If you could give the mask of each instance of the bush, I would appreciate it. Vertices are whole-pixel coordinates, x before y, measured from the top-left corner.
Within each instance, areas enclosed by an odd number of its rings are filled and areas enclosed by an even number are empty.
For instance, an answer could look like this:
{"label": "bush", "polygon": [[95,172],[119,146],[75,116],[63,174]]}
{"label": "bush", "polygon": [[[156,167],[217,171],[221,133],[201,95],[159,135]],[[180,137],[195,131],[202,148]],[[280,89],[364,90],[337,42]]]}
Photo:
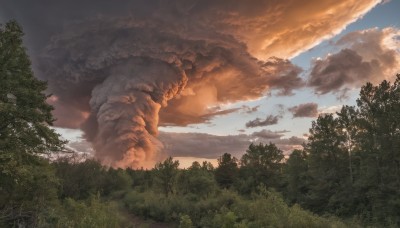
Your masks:
{"label": "bush", "polygon": [[192,228],[193,226],[192,222],[189,216],[187,215],[181,215],[180,217],[179,228]]}
{"label": "bush", "polygon": [[100,201],[99,197],[92,196],[88,201],[77,201],[73,199],[69,198],[65,199],[58,209],[55,209],[41,216],[40,219],[39,227],[69,227],[73,228],[77,227],[88,228],[99,228],[103,227],[107,228],[118,227],[122,227],[123,223],[122,218],[117,214],[116,205],[108,203],[104,203]]}

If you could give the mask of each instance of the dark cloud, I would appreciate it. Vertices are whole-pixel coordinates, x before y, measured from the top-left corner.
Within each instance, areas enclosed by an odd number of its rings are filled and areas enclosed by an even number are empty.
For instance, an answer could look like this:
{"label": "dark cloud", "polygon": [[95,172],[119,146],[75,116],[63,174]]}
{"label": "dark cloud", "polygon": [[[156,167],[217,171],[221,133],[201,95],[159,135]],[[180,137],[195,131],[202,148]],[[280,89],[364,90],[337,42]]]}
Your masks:
{"label": "dark cloud", "polygon": [[277,95],[281,96],[285,96],[294,95],[293,90],[301,88],[305,86],[305,83],[302,78],[298,77],[302,70],[300,67],[295,66],[287,60],[280,59],[276,58],[272,58],[268,60],[268,61],[264,63],[263,67],[269,71],[274,72],[274,76],[269,79],[269,84],[272,89],[277,89],[278,91]]}
{"label": "dark cloud", "polygon": [[251,142],[249,137],[246,134],[240,135],[218,136],[209,134],[197,133],[174,133],[160,132],[159,138],[164,145],[164,151],[168,154],[177,157],[193,157],[212,158],[216,158],[220,156],[224,153],[230,153],[237,156],[243,153]]}
{"label": "dark cloud", "polygon": [[217,108],[209,109],[208,113],[206,114],[201,115],[185,116],[181,116],[179,119],[179,123],[176,122],[176,117],[174,113],[169,114],[169,115],[165,114],[163,117],[163,122],[159,123],[159,126],[186,126],[190,124],[203,123],[210,123],[211,119],[212,119],[217,116],[221,116],[226,115],[240,111],[243,108],[235,108],[220,110],[218,105],[218,107]]}
{"label": "dark cloud", "polygon": [[245,125],[247,128],[251,128],[265,126],[273,125],[278,123],[279,118],[281,118],[281,116],[275,115],[277,116],[272,115],[268,115],[266,118],[266,119],[257,118],[246,123]]}
{"label": "dark cloud", "polygon": [[[283,134],[276,132],[260,131],[261,132],[248,135],[244,134],[223,136],[219,136],[210,134],[196,133],[178,133],[160,132],[159,139],[164,143],[164,151],[168,154],[177,157],[190,157],[213,158],[217,158],[224,153],[229,153],[237,157],[241,157],[251,143],[273,143],[277,145],[277,147],[283,150],[286,155],[294,149],[302,148],[302,144],[307,141],[299,137],[282,138]],[[255,135],[262,134],[266,136],[268,134],[275,135],[271,138],[264,138]]]}
{"label": "dark cloud", "polygon": [[280,117],[282,117],[285,113],[285,106],[282,104],[277,104],[275,105],[276,109],[275,109]]}
{"label": "dark cloud", "polygon": [[253,106],[255,107],[250,107],[246,105],[242,105],[241,108],[243,113],[250,114],[251,114],[258,111],[258,110],[260,106],[261,105]]}
{"label": "dark cloud", "polygon": [[11,1],[1,0],[0,17],[4,20],[15,17],[23,26],[27,34],[26,41],[36,75],[40,78],[48,81],[49,91],[58,97],[55,101],[57,124],[73,128],[80,126],[96,151],[96,156],[106,164],[121,167],[152,167],[163,146],[157,138],[158,125],[182,125],[207,121],[214,116],[236,111],[232,110],[210,111],[207,107],[258,98],[271,89],[278,90],[280,95],[291,95],[293,90],[301,87],[300,69],[286,60],[332,35],[332,31],[338,32],[347,24],[355,20],[378,3],[374,0],[347,0],[324,2],[313,0],[306,3],[261,0],[239,1],[234,4],[229,0],[145,0],[123,1],[96,0],[78,1],[27,0]]}
{"label": "dark cloud", "polygon": [[293,115],[293,118],[302,117],[317,117],[318,115],[318,104],[314,103],[304,103],[306,104],[301,104],[297,106],[292,107],[288,109]]}
{"label": "dark cloud", "polygon": [[314,60],[308,83],[309,86],[313,87],[318,94],[325,94],[331,92],[336,93],[339,98],[345,98],[347,93],[350,89],[359,87],[367,82],[378,83],[384,79],[389,79],[394,77],[400,66],[400,56],[398,52],[400,45],[398,38],[400,35],[400,31],[394,28],[387,28],[380,30],[376,28],[366,30],[353,32],[349,33],[344,36],[333,45],[344,48],[337,53],[329,55],[323,59]]}
{"label": "dark cloud", "polygon": [[284,136],[283,132],[275,132],[268,130],[262,129],[264,130],[260,130],[262,131],[252,133],[251,136],[257,137],[265,139],[278,139]]}

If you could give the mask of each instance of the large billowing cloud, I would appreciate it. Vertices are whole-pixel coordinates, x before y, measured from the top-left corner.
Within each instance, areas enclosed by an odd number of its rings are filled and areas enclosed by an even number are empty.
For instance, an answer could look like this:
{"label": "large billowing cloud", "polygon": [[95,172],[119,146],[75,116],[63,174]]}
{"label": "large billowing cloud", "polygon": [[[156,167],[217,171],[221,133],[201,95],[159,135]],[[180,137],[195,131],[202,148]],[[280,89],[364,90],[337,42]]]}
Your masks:
{"label": "large billowing cloud", "polygon": [[353,88],[358,88],[367,82],[378,83],[385,79],[391,79],[399,72],[400,66],[400,30],[393,28],[388,28],[382,29],[375,28],[371,29],[352,32],[347,34],[337,41],[334,45],[344,48],[337,53],[329,55],[325,58],[316,60],[313,64],[312,70],[310,74],[309,85],[315,88],[316,92],[320,94],[325,94],[329,92],[334,92],[340,97],[345,95],[346,91]]}
{"label": "large billowing cloud", "polygon": [[157,125],[183,125],[207,121],[217,113],[209,108],[221,104],[258,98],[271,89],[277,90],[279,95],[291,95],[293,90],[305,85],[298,75],[302,70],[286,60],[340,31],[349,23],[357,19],[379,2],[378,0],[280,1],[261,0],[241,1],[221,0],[150,0],[121,1],[95,0],[80,1],[76,0],[57,2],[51,0],[2,1],[0,12],[1,18],[16,18],[26,29],[29,48],[37,76],[49,81],[49,90],[57,96],[52,102],[60,110],[56,113],[59,125],[66,127],[79,127],[85,131],[85,136],[93,145],[97,155],[103,162],[114,166],[127,167],[151,166],[163,146],[157,139]]}

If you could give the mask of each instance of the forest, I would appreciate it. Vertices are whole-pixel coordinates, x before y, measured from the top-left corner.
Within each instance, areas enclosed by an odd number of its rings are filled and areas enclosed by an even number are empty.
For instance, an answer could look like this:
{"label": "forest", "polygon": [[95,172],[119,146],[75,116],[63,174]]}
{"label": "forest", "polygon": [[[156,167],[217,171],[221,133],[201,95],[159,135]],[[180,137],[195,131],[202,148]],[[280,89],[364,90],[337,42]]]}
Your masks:
{"label": "forest", "polygon": [[151,170],[139,169],[117,169],[104,166],[94,159],[83,159],[75,154],[62,156],[57,159],[50,159],[51,155],[64,150],[65,141],[50,127],[55,120],[51,113],[53,109],[46,101],[50,95],[45,95],[46,83],[34,77],[30,61],[22,42],[23,32],[19,24],[12,20],[0,28],[0,227],[227,227],[400,227],[400,74],[394,82],[383,81],[378,85],[367,83],[361,88],[356,106],[344,106],[335,114],[320,115],[312,124],[307,142],[302,150],[295,150],[287,156],[273,144],[251,144],[240,159],[227,152],[219,157],[217,168],[208,162],[194,162],[189,168],[179,169],[179,162],[170,157],[159,163]]}

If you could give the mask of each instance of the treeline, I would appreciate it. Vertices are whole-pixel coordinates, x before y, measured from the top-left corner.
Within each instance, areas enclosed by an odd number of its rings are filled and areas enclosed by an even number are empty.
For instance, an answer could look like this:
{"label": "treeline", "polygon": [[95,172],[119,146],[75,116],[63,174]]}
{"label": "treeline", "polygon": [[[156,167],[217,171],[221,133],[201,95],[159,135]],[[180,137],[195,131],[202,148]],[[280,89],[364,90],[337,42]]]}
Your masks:
{"label": "treeline", "polygon": [[79,162],[68,156],[51,162],[44,157],[56,151],[62,151],[65,143],[49,126],[54,120],[51,114],[52,107],[46,103],[47,96],[42,92],[46,89],[46,84],[34,78],[28,57],[22,45],[22,30],[16,22],[9,22],[0,29],[0,227],[136,227],[144,223],[132,224],[138,217],[161,222],[170,227],[357,227],[371,226],[376,227],[400,226],[400,75],[392,85],[386,81],[377,86],[370,84],[363,86],[356,106],[344,106],[339,113],[320,116],[312,125],[308,141],[303,150],[294,150],[287,159],[281,150],[273,144],[251,144],[240,160],[227,153],[218,158],[218,167],[214,168],[209,162],[195,162],[188,169],[179,169],[179,162],[169,158],[159,163],[151,170],[115,169],[103,166],[93,159]]}
{"label": "treeline", "polygon": [[215,178],[221,187],[233,189],[243,195],[249,195],[260,184],[273,189],[283,194],[285,201],[290,205],[298,204],[302,207],[320,215],[333,215],[346,219],[355,219],[365,226],[400,227],[400,74],[392,85],[386,80],[376,87],[369,83],[362,87],[356,106],[344,106],[337,114],[328,114],[319,116],[317,120],[313,121],[308,140],[303,150],[294,150],[284,162],[282,152],[273,145],[251,145],[239,161],[229,154],[224,154],[219,160],[219,165],[215,172]]}
{"label": "treeline", "polygon": [[[149,220],[163,223],[168,227],[260,227],[335,227],[358,226],[354,221],[345,223],[331,216],[321,217],[302,209],[299,205],[288,206],[280,194],[273,189],[269,189],[261,183],[254,188],[249,194],[242,194],[232,188],[223,188],[215,178],[220,169],[214,167],[208,162],[199,163],[195,162],[188,169],[179,169],[179,161],[173,160],[171,157],[156,165],[154,169],[149,170],[119,169],[108,168],[91,159],[77,164],[66,158],[56,161],[51,164],[59,181],[58,198],[62,201],[71,201],[76,203],[93,201],[93,196],[99,196],[103,202],[112,202],[118,206],[119,213],[123,212]],[[128,226],[129,224],[121,218],[120,222]],[[86,203],[89,210],[91,203]]]}
{"label": "treeline", "polygon": [[313,122],[308,142],[303,151],[296,151],[291,154],[286,164],[286,187],[285,194],[290,203],[296,203],[316,213],[330,213],[344,218],[357,217],[366,224],[400,227],[400,75],[398,75],[393,85],[384,80],[378,87],[368,83],[362,87],[356,106],[345,106],[335,115],[323,115]]}

